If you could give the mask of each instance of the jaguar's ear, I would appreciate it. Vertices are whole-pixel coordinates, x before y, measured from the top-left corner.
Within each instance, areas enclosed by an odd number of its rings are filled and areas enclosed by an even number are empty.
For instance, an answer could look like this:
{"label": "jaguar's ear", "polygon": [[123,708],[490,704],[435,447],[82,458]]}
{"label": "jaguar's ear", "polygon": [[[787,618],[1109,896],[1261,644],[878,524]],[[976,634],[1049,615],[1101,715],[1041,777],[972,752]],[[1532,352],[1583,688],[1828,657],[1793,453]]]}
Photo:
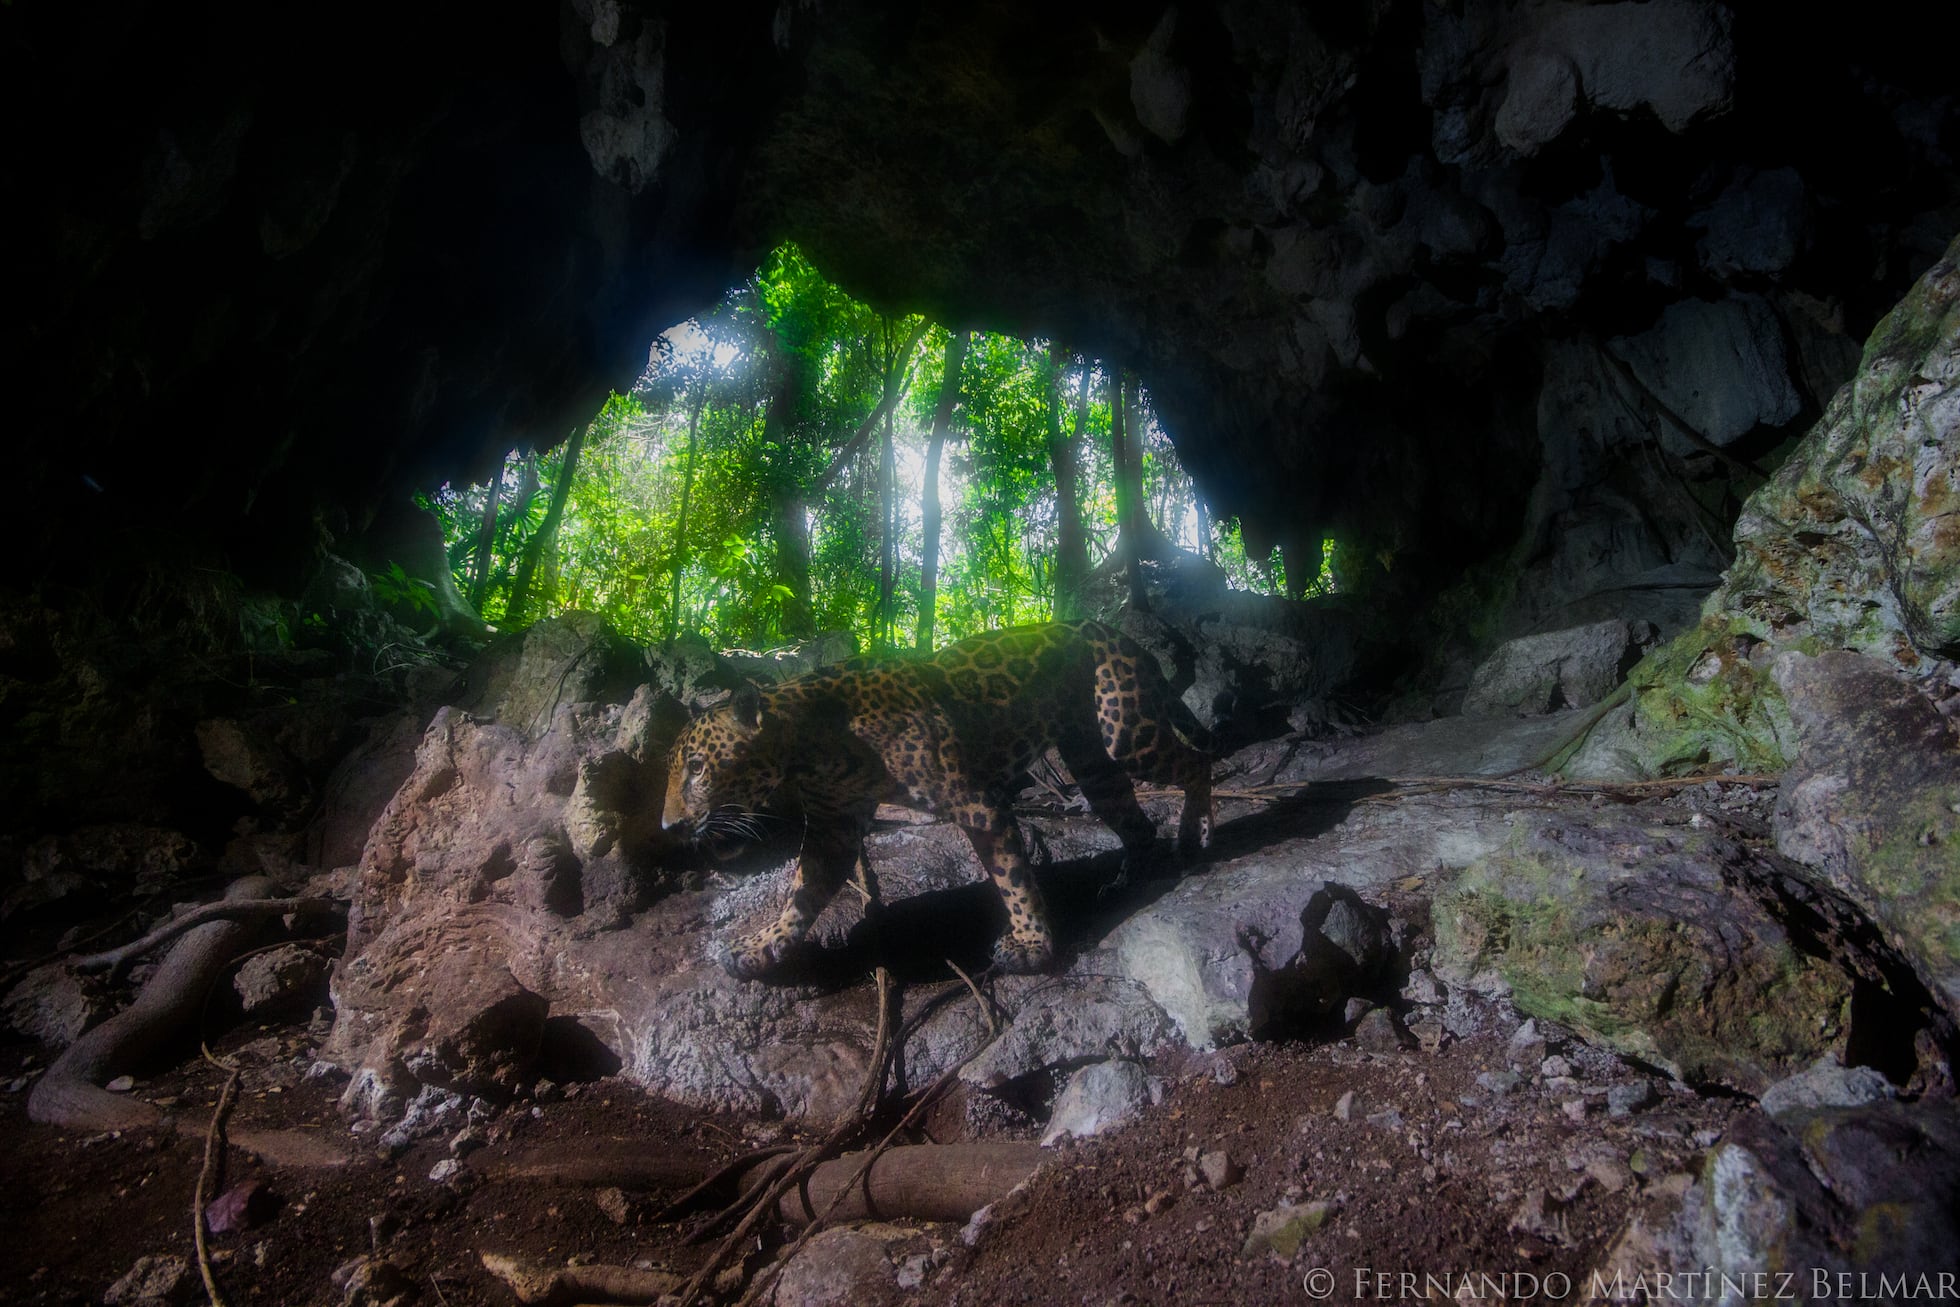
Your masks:
{"label": "jaguar's ear", "polygon": [[733,694],[730,700],[730,707],[737,724],[747,731],[759,729],[762,709],[760,694],[757,688],[751,683],[744,682]]}

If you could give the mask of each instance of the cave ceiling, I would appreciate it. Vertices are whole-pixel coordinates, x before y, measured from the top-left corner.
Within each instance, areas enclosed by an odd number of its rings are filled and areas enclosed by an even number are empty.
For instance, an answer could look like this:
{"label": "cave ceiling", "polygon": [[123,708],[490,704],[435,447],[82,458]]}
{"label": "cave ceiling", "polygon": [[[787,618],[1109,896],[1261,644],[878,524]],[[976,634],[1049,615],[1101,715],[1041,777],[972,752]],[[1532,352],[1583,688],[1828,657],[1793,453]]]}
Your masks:
{"label": "cave ceiling", "polygon": [[[1641,3],[1014,4],[728,3],[712,6],[573,0],[555,7],[431,5],[278,17],[242,4],[9,6],[2,18],[9,145],[1,172],[20,211],[6,336],[32,506],[51,560],[165,534],[275,572],[410,489],[482,474],[503,448],[560,441],[609,389],[631,383],[656,332],[703,306],[784,238],[867,301],[961,325],[1049,336],[1140,371],[1187,463],[1220,513],[1240,513],[1255,544],[1344,535],[1431,587],[1546,524],[1545,471],[1599,433],[1580,378],[1598,362],[1643,375],[1692,435],[1746,465],[1799,431],[1855,363],[1857,341],[1960,226],[1951,12],[1881,2],[1798,25],[1775,7],[1664,0]],[[1733,387],[1711,358],[1732,347],[1742,373],[1778,374]]]}

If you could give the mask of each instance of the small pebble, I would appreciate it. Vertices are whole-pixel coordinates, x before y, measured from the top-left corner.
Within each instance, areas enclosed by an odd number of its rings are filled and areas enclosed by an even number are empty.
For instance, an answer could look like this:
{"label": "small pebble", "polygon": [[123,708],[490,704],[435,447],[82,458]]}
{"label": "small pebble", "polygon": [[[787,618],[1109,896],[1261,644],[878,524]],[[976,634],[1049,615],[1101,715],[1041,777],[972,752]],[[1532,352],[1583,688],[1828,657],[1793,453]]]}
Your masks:
{"label": "small pebble", "polygon": [[1351,1120],[1355,1096],[1354,1091],[1350,1090],[1343,1093],[1334,1105],[1333,1114],[1339,1120],[1345,1122]]}
{"label": "small pebble", "polygon": [[134,1087],[135,1081],[131,1075],[122,1075],[111,1080],[103,1087],[111,1093],[129,1093]]}

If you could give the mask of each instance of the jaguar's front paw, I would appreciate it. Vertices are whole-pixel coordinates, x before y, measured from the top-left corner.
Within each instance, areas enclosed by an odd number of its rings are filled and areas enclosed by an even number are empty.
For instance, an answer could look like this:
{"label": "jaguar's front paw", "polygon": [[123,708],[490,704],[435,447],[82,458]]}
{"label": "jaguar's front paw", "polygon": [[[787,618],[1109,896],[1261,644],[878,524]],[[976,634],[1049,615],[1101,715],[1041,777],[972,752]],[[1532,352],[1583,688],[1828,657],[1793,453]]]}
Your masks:
{"label": "jaguar's front paw", "polygon": [[795,939],[772,932],[763,932],[737,941],[730,948],[722,959],[723,968],[733,977],[739,980],[750,981],[760,979],[779,968],[794,946]]}
{"label": "jaguar's front paw", "polygon": [[1052,940],[1044,936],[1025,936],[1007,935],[997,942],[993,951],[995,969],[1007,974],[1036,974],[1051,970],[1055,959]]}
{"label": "jaguar's front paw", "polygon": [[1188,860],[1196,858],[1211,846],[1215,814],[1202,810],[1193,810],[1188,807],[1180,820],[1177,843],[1179,857]]}

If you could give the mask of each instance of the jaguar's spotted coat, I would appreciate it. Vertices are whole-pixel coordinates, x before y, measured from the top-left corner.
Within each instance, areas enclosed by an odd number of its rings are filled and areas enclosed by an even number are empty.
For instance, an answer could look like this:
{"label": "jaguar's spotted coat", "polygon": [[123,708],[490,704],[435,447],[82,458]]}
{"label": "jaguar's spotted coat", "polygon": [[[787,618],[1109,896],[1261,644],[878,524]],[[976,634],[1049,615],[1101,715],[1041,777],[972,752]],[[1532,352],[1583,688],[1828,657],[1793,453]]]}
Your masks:
{"label": "jaguar's spotted coat", "polygon": [[1005,971],[1040,971],[1052,964],[1055,947],[1010,803],[1028,768],[1051,746],[1057,749],[1092,809],[1124,842],[1126,870],[1151,847],[1156,829],[1135,798],[1131,777],[1181,786],[1185,795],[1179,828],[1179,851],[1189,853],[1208,845],[1213,814],[1209,761],[1194,745],[1204,734],[1146,650],[1097,621],[1022,627],[979,635],[947,647],[929,660],[852,662],[759,690],[748,690],[688,723],[672,750],[662,824],[717,846],[758,834],[757,814],[768,813],[804,823],[804,844],[789,903],[774,924],[736,943],[726,962],[731,973],[746,980],[768,972],[802,936],[862,856],[864,839],[879,801],[908,802],[945,814],[964,830],[1007,908],[1010,927],[994,950]]}

